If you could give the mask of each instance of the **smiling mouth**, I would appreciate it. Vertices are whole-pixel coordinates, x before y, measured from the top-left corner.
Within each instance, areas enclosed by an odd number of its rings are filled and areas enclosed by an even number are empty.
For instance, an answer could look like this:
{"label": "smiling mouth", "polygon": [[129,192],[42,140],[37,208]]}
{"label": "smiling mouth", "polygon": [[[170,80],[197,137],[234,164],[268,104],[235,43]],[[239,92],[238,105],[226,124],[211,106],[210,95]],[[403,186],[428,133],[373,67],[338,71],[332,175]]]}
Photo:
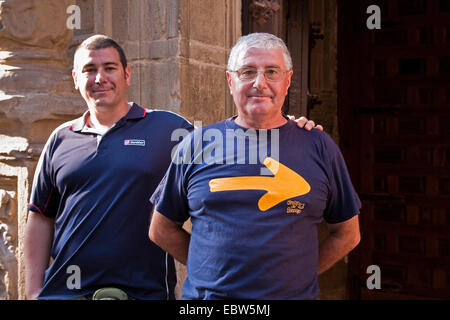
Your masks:
{"label": "smiling mouth", "polygon": [[97,93],[105,93],[111,90],[109,89],[104,89],[100,90],[95,90],[92,92]]}
{"label": "smiling mouth", "polygon": [[256,95],[250,95],[249,98],[254,98],[258,99],[265,98],[271,98],[270,96]]}

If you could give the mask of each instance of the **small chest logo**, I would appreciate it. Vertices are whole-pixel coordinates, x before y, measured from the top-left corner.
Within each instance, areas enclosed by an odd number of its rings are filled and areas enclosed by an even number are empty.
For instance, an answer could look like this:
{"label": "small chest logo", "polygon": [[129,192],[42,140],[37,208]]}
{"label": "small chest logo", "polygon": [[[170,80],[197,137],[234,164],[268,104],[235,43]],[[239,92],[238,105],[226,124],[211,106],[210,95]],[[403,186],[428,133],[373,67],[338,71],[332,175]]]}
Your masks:
{"label": "small chest logo", "polygon": [[305,206],[305,204],[298,201],[288,200],[287,203],[287,209],[286,213],[291,214],[297,214],[297,215],[301,213]]}
{"label": "small chest logo", "polygon": [[124,145],[127,146],[145,146],[145,140],[135,139],[126,139],[128,140],[124,140]]}

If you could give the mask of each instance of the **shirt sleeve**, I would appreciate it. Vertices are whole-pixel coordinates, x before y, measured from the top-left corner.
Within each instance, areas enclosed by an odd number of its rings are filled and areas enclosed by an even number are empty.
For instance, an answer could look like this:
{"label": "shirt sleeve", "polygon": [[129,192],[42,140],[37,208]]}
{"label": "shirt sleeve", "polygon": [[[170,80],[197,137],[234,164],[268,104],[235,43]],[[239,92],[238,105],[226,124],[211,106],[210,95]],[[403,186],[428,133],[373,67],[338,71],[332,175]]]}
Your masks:
{"label": "shirt sleeve", "polygon": [[152,205],[158,203],[161,197],[163,189],[164,189],[165,183],[167,179],[167,171],[166,173],[161,181],[150,198],[150,200],[149,200]]}
{"label": "shirt sleeve", "polygon": [[[181,144],[185,137],[189,136],[189,133],[193,131],[194,129],[193,125],[189,121],[178,115],[174,115],[177,117],[178,121],[171,131],[169,131],[173,133],[178,131],[180,133],[171,138],[169,144],[171,150],[179,150],[179,145]],[[168,170],[167,170],[164,176],[153,193],[149,200],[152,205],[157,204],[162,194],[167,178]],[[174,162],[175,155],[171,153],[171,163]],[[177,139],[179,140],[172,140]]]}
{"label": "shirt sleeve", "polygon": [[54,218],[56,216],[60,200],[59,194],[53,182],[52,175],[52,166],[51,155],[56,136],[54,132],[48,140],[40,156],[35,172],[32,188],[30,200],[28,207],[29,210],[43,215],[50,218]]}
{"label": "shirt sleeve", "polygon": [[361,203],[352,183],[344,158],[339,148],[327,134],[325,143],[327,150],[326,154],[329,156],[329,194],[326,208],[324,212],[324,218],[326,222],[332,224],[346,221],[347,220],[360,213]]}
{"label": "shirt sleeve", "polygon": [[[182,161],[176,161],[173,156],[171,163],[165,176],[151,198],[151,202],[156,204],[156,211],[162,214],[166,217],[174,221],[182,223],[189,218],[189,209],[187,197],[186,182],[186,172],[189,165],[188,161],[188,157],[181,157]],[[190,148],[190,137],[182,141],[178,146],[176,153],[186,155],[186,148]]]}

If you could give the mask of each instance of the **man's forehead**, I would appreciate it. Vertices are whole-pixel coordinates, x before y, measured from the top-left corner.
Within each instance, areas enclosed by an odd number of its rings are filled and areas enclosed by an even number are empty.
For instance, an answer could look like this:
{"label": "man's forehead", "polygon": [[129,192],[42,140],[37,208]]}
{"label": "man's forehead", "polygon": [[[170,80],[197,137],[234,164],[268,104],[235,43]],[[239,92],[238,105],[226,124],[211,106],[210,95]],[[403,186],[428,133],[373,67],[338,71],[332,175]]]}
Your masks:
{"label": "man's forehead", "polygon": [[74,60],[74,65],[78,65],[82,66],[87,64],[91,64],[95,63],[96,64],[115,63],[120,64],[120,57],[118,52],[112,47],[105,48],[92,50],[85,48],[81,48],[75,53]]}
{"label": "man's forehead", "polygon": [[278,48],[265,49],[261,48],[250,48],[241,52],[238,57],[237,62],[237,67],[253,66],[278,67],[283,68],[285,67],[285,63],[282,50]]}

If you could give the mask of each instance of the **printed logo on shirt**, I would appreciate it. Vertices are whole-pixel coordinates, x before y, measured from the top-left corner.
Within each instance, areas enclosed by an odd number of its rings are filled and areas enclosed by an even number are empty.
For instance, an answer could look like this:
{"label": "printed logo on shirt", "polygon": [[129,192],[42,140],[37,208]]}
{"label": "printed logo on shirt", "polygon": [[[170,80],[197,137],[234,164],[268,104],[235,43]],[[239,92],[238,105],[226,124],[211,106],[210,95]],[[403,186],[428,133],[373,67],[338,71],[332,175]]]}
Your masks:
{"label": "printed logo on shirt", "polygon": [[310,192],[311,188],[309,184],[301,175],[274,159],[268,157],[264,160],[264,164],[272,173],[274,177],[258,176],[248,176],[228,177],[212,179],[209,182],[210,192],[217,192],[241,190],[264,190],[268,191],[258,200],[258,207],[261,211],[265,211],[288,199],[304,195]]}
{"label": "printed logo on shirt", "polygon": [[124,145],[127,146],[145,146],[145,140],[133,139],[126,139],[128,140],[124,140]]}
{"label": "printed logo on shirt", "polygon": [[291,214],[297,214],[297,215],[301,213],[305,206],[305,204],[298,201],[288,200],[287,203],[287,209],[286,213]]}

